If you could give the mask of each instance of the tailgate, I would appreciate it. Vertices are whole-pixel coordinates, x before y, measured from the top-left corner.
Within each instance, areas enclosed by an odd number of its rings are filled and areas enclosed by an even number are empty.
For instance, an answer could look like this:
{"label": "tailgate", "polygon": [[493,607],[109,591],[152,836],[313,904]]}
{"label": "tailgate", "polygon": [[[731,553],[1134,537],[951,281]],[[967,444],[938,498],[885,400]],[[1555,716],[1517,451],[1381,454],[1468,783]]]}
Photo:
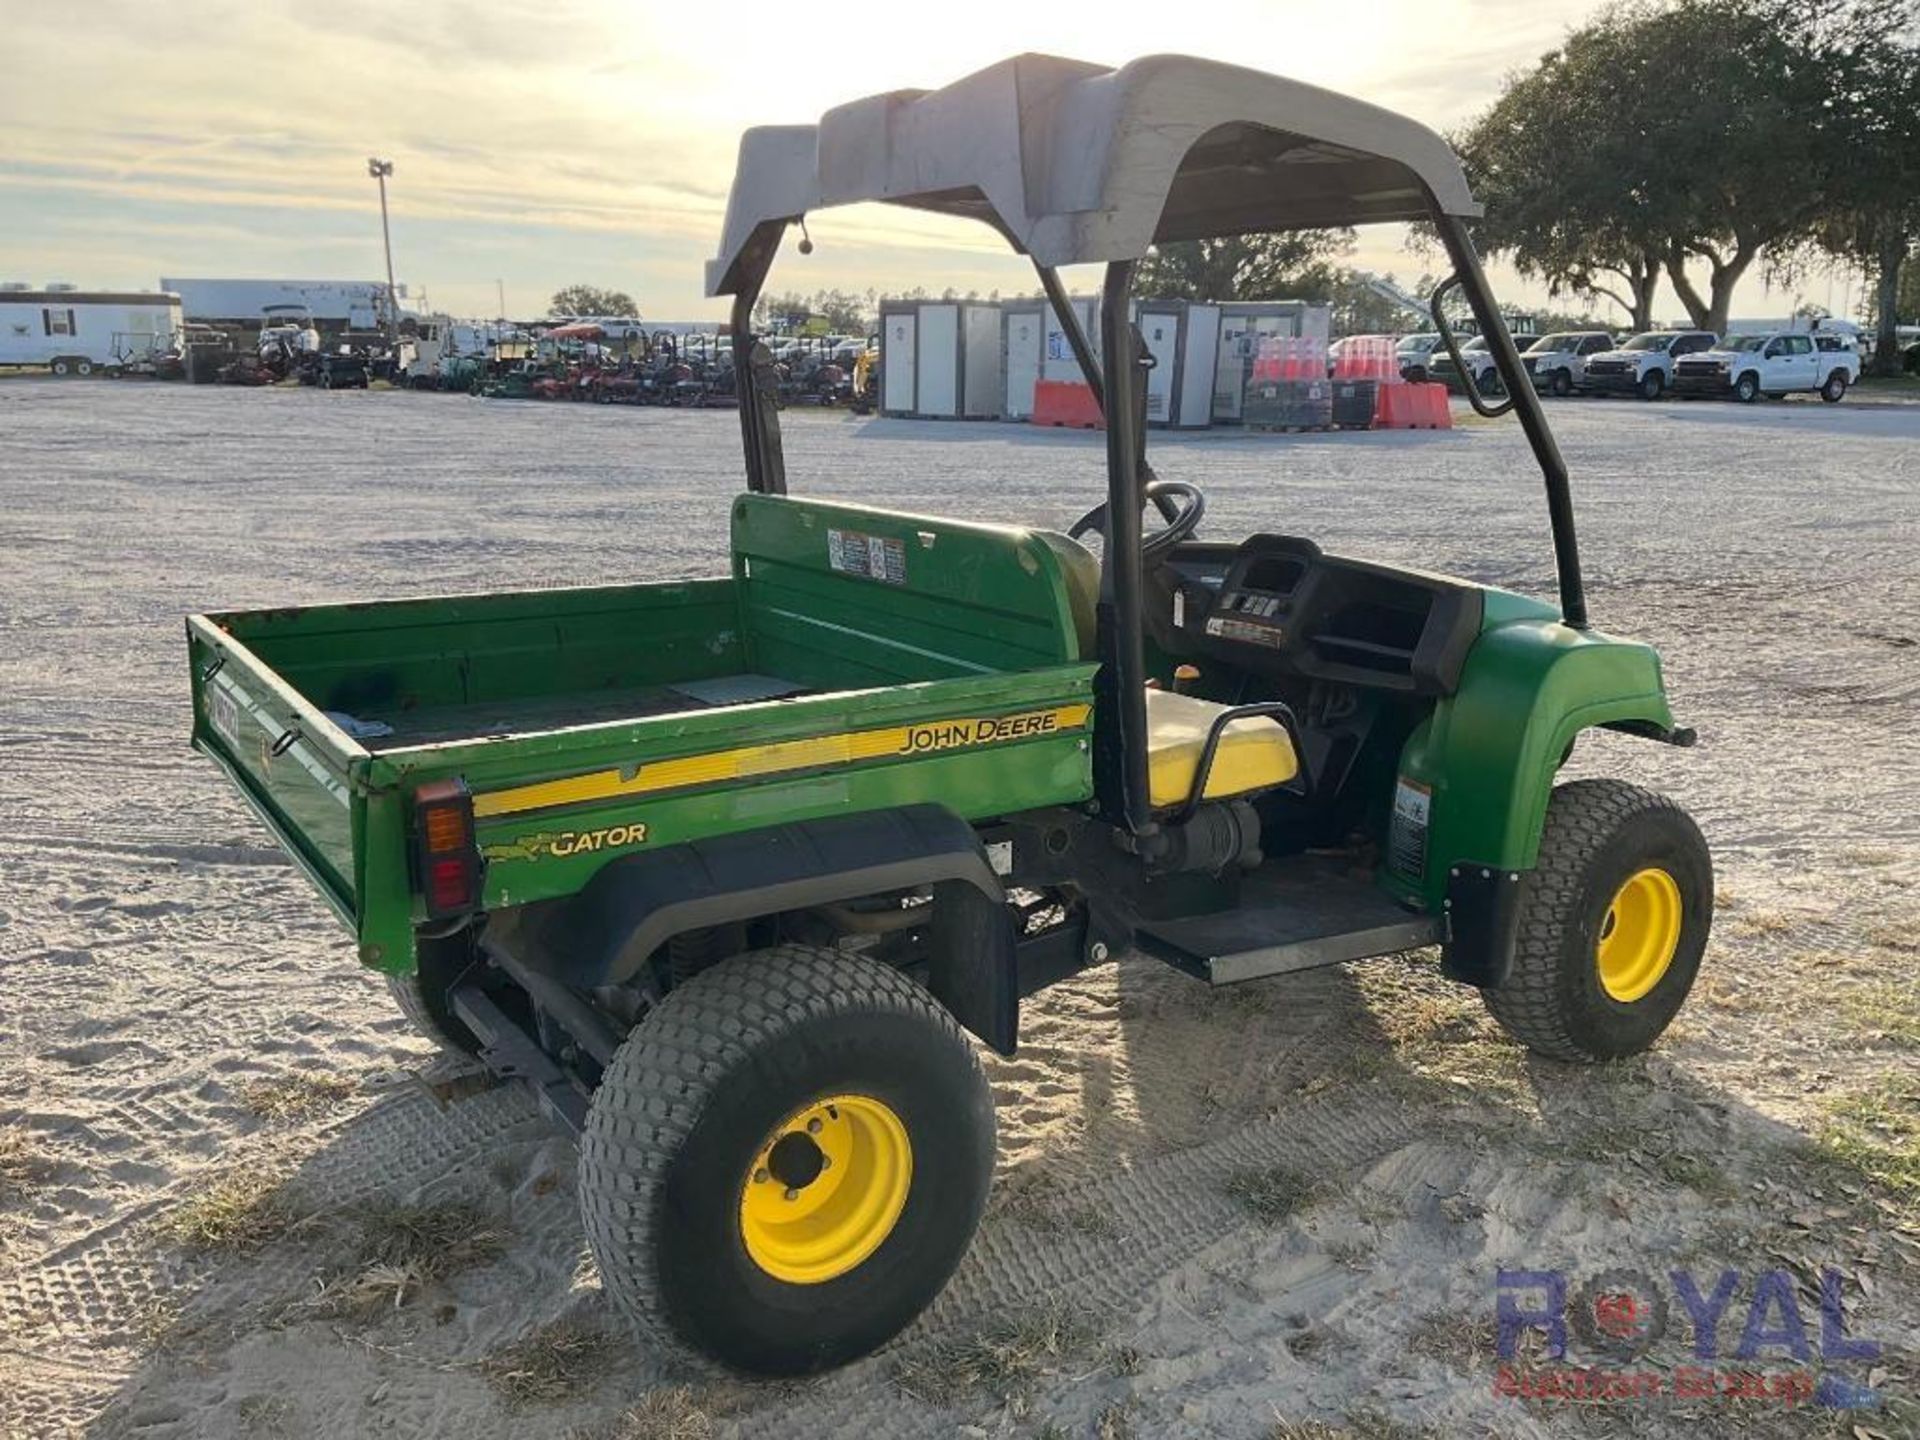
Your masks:
{"label": "tailgate", "polygon": [[353,779],[367,765],[367,753],[279,677],[247,646],[205,616],[194,615],[187,622],[192,679],[194,748],[213,758],[296,863],[350,928],[357,928],[354,847],[356,809]]}

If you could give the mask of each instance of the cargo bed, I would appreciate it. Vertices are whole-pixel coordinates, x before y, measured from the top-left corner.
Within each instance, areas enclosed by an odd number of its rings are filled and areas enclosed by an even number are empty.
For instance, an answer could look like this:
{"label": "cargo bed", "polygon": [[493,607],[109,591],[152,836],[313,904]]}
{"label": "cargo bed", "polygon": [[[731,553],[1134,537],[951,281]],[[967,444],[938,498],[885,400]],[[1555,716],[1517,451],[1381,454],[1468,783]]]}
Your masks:
{"label": "cargo bed", "polygon": [[364,962],[402,972],[411,965],[413,931],[423,917],[409,863],[413,792],[428,782],[458,778],[473,795],[488,909],[573,894],[615,850],[664,845],[829,814],[940,800],[973,820],[1090,795],[1091,663],[1055,545],[1028,532],[752,495],[735,502],[732,574],[718,579],[260,610],[189,617],[197,748],[211,754],[356,934]]}

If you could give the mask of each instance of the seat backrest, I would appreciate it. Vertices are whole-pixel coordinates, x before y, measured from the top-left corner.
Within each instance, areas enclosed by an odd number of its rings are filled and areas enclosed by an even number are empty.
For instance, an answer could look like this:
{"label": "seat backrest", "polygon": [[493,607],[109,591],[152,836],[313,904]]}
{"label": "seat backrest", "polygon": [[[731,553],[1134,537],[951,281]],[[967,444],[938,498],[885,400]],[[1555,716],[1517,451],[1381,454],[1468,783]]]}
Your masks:
{"label": "seat backrest", "polygon": [[1084,575],[1069,579],[1074,561],[1060,548],[1073,542],[1041,532],[779,496],[739,496],[732,511],[732,547],[748,661],[754,669],[819,688],[849,688],[1032,669],[1079,662],[1085,652],[1079,618]]}

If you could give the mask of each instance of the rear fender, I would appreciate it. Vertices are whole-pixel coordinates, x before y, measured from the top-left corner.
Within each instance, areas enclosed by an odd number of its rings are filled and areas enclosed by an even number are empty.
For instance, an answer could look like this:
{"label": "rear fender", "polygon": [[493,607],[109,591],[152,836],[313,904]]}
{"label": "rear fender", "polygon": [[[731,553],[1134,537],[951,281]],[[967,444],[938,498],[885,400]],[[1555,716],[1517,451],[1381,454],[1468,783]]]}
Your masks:
{"label": "rear fender", "polygon": [[992,1047],[1010,1054],[1016,1027],[1017,988],[1013,926],[1002,885],[971,826],[946,808],[930,804],[792,823],[626,855],[608,862],[571,898],[527,907],[514,929],[513,948],[527,963],[578,990],[629,981],[675,935],[905,889],[932,887],[936,913],[928,988],[966,1028]]}

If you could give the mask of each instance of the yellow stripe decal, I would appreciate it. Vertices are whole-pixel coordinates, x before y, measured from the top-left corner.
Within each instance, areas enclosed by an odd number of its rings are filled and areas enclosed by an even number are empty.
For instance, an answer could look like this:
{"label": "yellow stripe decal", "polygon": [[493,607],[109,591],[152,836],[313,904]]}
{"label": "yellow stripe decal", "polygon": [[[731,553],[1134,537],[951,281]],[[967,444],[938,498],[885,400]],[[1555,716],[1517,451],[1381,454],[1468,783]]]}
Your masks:
{"label": "yellow stripe decal", "polygon": [[474,814],[481,819],[539,809],[699,786],[875,759],[933,753],[1025,740],[1084,728],[1092,707],[1077,704],[1010,715],[960,718],[751,746],[643,764],[631,775],[611,769],[475,795]]}

